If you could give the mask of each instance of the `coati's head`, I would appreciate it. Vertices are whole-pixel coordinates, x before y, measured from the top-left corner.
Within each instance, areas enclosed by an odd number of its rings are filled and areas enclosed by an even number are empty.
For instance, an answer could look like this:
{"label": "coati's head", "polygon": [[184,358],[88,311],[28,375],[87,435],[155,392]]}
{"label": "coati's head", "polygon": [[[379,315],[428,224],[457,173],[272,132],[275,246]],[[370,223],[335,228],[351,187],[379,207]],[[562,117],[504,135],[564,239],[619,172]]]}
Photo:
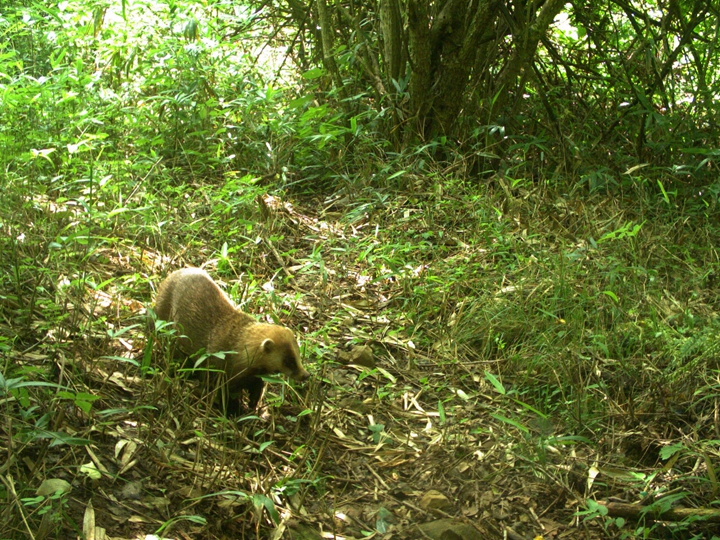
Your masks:
{"label": "coati's head", "polygon": [[248,327],[246,338],[254,347],[252,358],[248,358],[251,363],[251,369],[259,373],[270,374],[281,373],[297,381],[304,381],[309,377],[309,373],[303,367],[297,342],[292,331],[279,325],[257,323]]}

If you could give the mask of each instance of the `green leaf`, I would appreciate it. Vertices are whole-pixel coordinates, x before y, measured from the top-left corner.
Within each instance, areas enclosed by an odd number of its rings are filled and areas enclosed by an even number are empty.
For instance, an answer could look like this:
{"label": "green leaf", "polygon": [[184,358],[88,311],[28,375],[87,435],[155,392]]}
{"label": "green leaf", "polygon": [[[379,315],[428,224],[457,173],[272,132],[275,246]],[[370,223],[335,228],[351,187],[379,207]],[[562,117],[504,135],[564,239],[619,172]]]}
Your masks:
{"label": "green leaf", "polygon": [[288,107],[292,109],[304,108],[313,101],[313,95],[308,95],[289,101]]}
{"label": "green leaf", "polygon": [[86,446],[92,444],[91,440],[70,436],[66,434],[58,432],[49,432],[48,435],[52,440],[50,444],[51,447],[59,446],[65,444],[73,446]]}
{"label": "green leaf", "polygon": [[661,191],[666,204],[670,205],[670,200],[668,194],[665,189],[661,181],[658,178],[657,183]]}
{"label": "green leaf", "polygon": [[253,498],[253,503],[257,510],[259,511],[265,508],[274,523],[276,524],[280,523],[280,517],[276,509],[273,501],[269,498],[264,495],[260,494],[255,494],[251,497]]}
{"label": "green leaf", "polygon": [[314,68],[305,72],[301,75],[303,79],[307,80],[311,80],[319,78],[325,75],[325,70],[321,68]]}
{"label": "green leaf", "polygon": [[80,473],[84,474],[90,478],[95,480],[99,480],[102,476],[101,472],[97,469],[96,465],[92,462],[85,464],[80,466]]}
{"label": "green leaf", "polygon": [[274,441],[270,440],[272,441],[267,441],[263,443],[260,444],[259,448],[259,452],[261,453],[267,448],[273,444],[274,444]]}
{"label": "green leaf", "polygon": [[497,420],[501,421],[515,427],[519,429],[525,433],[529,433],[529,429],[520,423],[516,421],[503,416],[496,413],[490,415]]}
{"label": "green leaf", "polygon": [[61,479],[46,479],[41,484],[36,491],[36,495],[46,497],[48,497],[57,493],[68,493],[73,490],[71,484],[65,480]]}
{"label": "green leaf", "polygon": [[218,496],[243,500],[250,498],[246,493],[241,491],[235,490],[225,490],[227,491],[216,492],[212,493],[189,499],[187,499],[191,501],[195,501]]}
{"label": "green leaf", "polygon": [[506,390],[503,385],[493,374],[488,371],[485,371],[485,377],[494,387],[496,391],[502,395],[506,395]]}
{"label": "green leaf", "polygon": [[615,293],[609,290],[605,290],[607,291],[602,291],[602,293],[608,296],[616,302],[614,303],[619,303],[619,300]]}
{"label": "green leaf", "polygon": [[383,368],[379,367],[381,366],[376,366],[376,370],[386,378],[393,384],[395,384],[397,380],[395,376],[394,376],[389,372]]}
{"label": "green leaf", "polygon": [[661,460],[666,460],[670,458],[678,452],[685,449],[684,445],[681,443],[675,443],[661,448],[659,453]]}

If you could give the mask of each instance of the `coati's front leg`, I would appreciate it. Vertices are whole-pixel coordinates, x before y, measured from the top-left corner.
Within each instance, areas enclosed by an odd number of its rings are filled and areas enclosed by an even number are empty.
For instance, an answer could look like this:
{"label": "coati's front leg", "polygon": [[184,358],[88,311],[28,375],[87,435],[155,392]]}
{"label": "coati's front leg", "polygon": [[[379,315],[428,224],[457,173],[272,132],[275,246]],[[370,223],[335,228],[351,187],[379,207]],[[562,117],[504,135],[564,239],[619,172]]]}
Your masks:
{"label": "coati's front leg", "polygon": [[256,410],[264,392],[265,383],[260,377],[250,377],[242,383],[242,388],[248,392],[248,409],[252,411]]}
{"label": "coati's front leg", "polygon": [[[232,396],[228,396],[228,398],[224,404],[225,406],[226,415],[230,417],[238,416],[255,411],[263,395],[265,383],[260,377],[248,377],[236,386]],[[244,392],[247,392],[247,409],[243,403]]]}

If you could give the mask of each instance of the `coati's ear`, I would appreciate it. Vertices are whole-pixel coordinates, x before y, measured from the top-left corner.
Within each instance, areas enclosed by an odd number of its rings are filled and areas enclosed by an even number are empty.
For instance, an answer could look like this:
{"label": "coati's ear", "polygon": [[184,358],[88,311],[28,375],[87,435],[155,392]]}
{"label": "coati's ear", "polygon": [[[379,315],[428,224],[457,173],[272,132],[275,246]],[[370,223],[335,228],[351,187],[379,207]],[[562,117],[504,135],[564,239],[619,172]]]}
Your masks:
{"label": "coati's ear", "polygon": [[262,342],[261,346],[261,350],[265,353],[268,354],[272,352],[275,348],[276,347],[275,343],[272,339],[268,338],[267,338]]}

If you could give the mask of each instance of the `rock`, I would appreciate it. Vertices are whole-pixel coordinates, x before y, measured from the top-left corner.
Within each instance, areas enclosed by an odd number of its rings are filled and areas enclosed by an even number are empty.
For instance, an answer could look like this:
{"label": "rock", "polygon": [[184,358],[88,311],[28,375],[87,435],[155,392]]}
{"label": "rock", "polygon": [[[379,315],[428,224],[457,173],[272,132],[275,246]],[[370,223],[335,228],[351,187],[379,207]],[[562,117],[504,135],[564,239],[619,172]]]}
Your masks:
{"label": "rock", "polygon": [[423,509],[435,515],[441,515],[441,513],[445,513],[452,512],[453,506],[450,500],[440,492],[436,490],[430,490],[424,493],[418,505]]}
{"label": "rock", "polygon": [[139,500],[142,496],[142,492],[143,488],[142,481],[135,482],[129,482],[123,486],[123,487],[120,491],[120,498],[123,499]]}
{"label": "rock", "polygon": [[372,349],[366,345],[359,346],[356,346],[351,349],[349,353],[340,351],[337,355],[338,362],[345,364],[351,364],[371,368],[375,367],[374,355]]}
{"label": "rock", "polygon": [[478,540],[480,532],[470,525],[459,520],[451,519],[441,519],[435,521],[417,525],[421,532],[428,537],[434,540]]}

